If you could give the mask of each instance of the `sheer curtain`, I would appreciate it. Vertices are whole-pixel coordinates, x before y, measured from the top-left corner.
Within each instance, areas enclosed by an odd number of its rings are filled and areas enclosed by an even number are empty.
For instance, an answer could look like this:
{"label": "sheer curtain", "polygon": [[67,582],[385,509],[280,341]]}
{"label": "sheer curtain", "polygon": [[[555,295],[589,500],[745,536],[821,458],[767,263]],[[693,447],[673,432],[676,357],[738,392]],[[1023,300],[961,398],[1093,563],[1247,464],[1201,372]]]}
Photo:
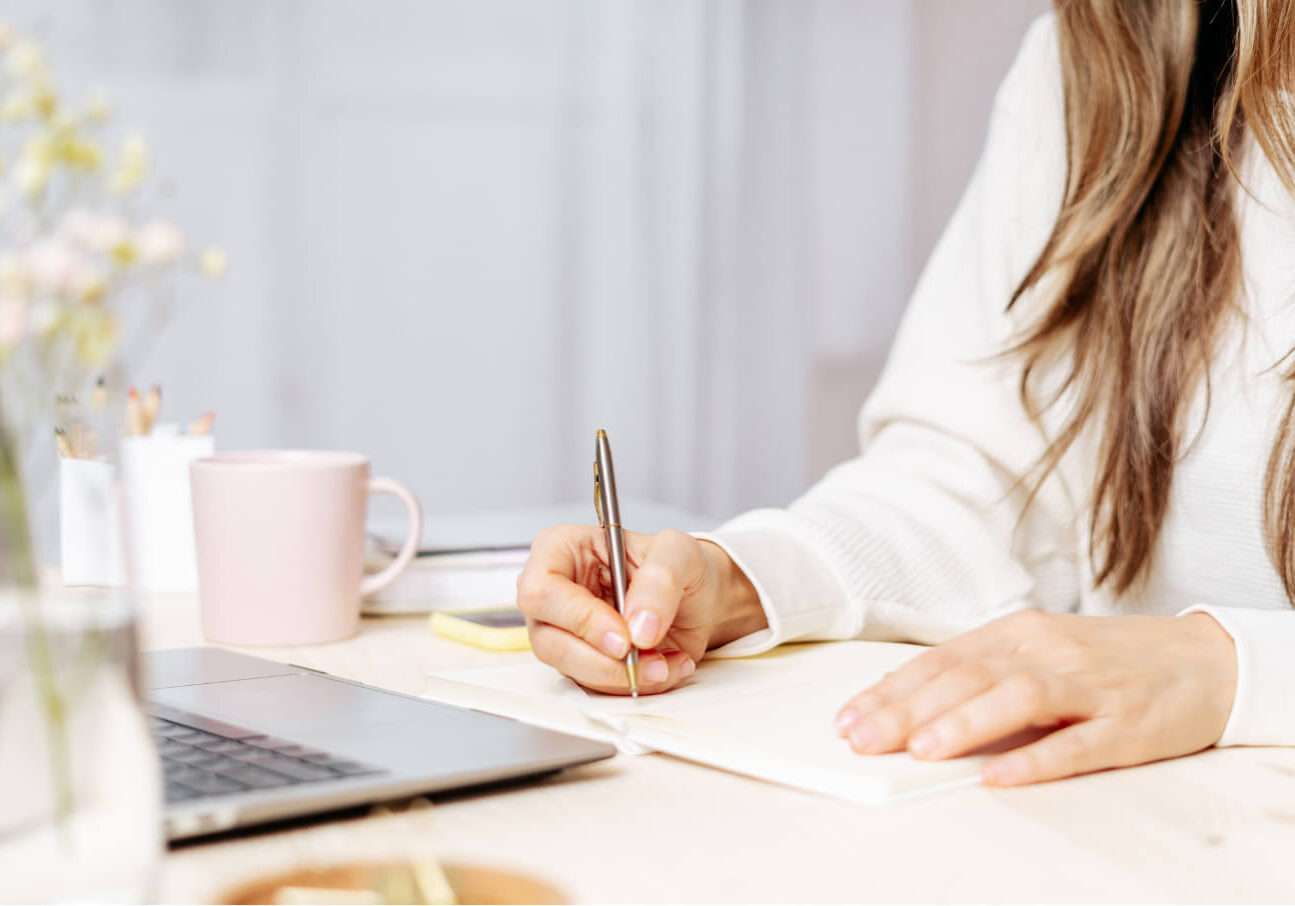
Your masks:
{"label": "sheer curtain", "polygon": [[[939,140],[941,127],[913,114],[942,71],[923,46],[924,24],[941,5],[970,21],[957,3],[901,0],[543,0],[176,2],[85,0],[55,5],[19,0],[6,13],[16,25],[41,32],[70,87],[103,86],[126,121],[152,140],[158,171],[172,188],[162,210],[230,251],[231,275],[211,298],[190,303],[137,373],[141,383],[163,382],[173,415],[215,408],[221,447],[288,445],[356,448],[372,455],[376,469],[412,484],[430,513],[586,499],[593,430],[605,426],[615,442],[623,496],[653,499],[717,516],[790,499],[828,459],[848,453],[851,416],[880,363],[923,248],[915,247],[912,201],[924,167],[948,163],[915,147]],[[984,108],[1034,1],[976,3],[999,48],[977,96]],[[980,135],[949,151],[953,167],[969,167]],[[48,539],[52,494],[41,506]]]}

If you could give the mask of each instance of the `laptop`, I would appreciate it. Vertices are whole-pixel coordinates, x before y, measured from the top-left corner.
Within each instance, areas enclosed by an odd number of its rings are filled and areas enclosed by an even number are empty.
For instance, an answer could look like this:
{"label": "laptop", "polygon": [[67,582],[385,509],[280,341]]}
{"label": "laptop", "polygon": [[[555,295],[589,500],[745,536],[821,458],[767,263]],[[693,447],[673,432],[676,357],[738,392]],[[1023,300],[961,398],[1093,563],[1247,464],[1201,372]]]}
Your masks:
{"label": "laptop", "polygon": [[529,726],[521,722],[391,692],[304,668],[213,648],[190,648],[154,652],[146,655],[147,705],[164,775],[166,834],[175,841],[274,821],[544,774],[610,757],[616,750],[607,744]]}

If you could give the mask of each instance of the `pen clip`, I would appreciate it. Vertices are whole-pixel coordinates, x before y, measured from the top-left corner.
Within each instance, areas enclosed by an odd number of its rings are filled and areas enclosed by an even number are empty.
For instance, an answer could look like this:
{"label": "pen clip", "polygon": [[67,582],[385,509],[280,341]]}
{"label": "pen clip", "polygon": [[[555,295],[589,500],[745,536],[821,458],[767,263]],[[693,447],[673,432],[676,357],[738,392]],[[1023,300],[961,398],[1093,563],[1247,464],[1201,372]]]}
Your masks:
{"label": "pen clip", "polygon": [[595,484],[594,491],[594,504],[600,527],[606,528],[606,520],[603,509],[602,502],[602,487],[599,467],[596,461],[594,463]]}

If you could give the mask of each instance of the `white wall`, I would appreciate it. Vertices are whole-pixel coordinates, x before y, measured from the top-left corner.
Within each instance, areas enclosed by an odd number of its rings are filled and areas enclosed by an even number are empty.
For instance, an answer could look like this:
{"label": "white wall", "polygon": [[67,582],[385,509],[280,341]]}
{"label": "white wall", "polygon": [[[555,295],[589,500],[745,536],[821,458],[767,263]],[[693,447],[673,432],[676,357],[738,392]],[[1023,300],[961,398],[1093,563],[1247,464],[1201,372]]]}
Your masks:
{"label": "white wall", "polygon": [[411,483],[430,512],[587,498],[592,432],[606,426],[616,445],[622,491],[718,515],[789,500],[821,468],[851,451],[853,414],[876,372],[908,290],[977,153],[990,97],[1027,22],[1044,0],[639,0],[333,0],[326,2],[86,0],[56,4],[12,2],[4,15],[44,34],[69,91],[100,84],[155,146],[158,165],[176,189],[166,208],[201,242],[219,241],[230,249],[231,275],[208,300],[189,305],[138,372],[140,382],[162,381],[173,414],[216,408],[221,446],[343,446],[370,452],[378,470]]}

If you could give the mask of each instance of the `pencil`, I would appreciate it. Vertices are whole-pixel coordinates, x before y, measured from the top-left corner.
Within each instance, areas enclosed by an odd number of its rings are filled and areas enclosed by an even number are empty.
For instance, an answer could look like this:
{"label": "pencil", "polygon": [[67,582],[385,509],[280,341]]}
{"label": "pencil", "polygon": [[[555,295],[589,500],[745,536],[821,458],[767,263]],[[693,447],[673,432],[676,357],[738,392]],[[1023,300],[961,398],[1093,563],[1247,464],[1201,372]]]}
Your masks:
{"label": "pencil", "polygon": [[139,436],[145,433],[143,422],[143,413],[141,407],[141,402],[136,387],[130,387],[128,394],[126,413],[126,434],[134,436]]}
{"label": "pencil", "polygon": [[98,409],[103,409],[107,407],[108,403],[108,394],[105,376],[99,376],[91,393],[91,402],[94,407]]}
{"label": "pencil", "polygon": [[197,436],[209,434],[213,424],[215,416],[215,412],[207,411],[190,425],[189,432],[190,436]]}
{"label": "pencil", "polygon": [[143,402],[143,433],[147,434],[151,432],[160,411],[161,399],[161,385],[154,385],[148,393]]}
{"label": "pencil", "polygon": [[73,452],[71,445],[63,428],[55,426],[54,430],[56,447],[59,456],[63,458],[75,458]]}

